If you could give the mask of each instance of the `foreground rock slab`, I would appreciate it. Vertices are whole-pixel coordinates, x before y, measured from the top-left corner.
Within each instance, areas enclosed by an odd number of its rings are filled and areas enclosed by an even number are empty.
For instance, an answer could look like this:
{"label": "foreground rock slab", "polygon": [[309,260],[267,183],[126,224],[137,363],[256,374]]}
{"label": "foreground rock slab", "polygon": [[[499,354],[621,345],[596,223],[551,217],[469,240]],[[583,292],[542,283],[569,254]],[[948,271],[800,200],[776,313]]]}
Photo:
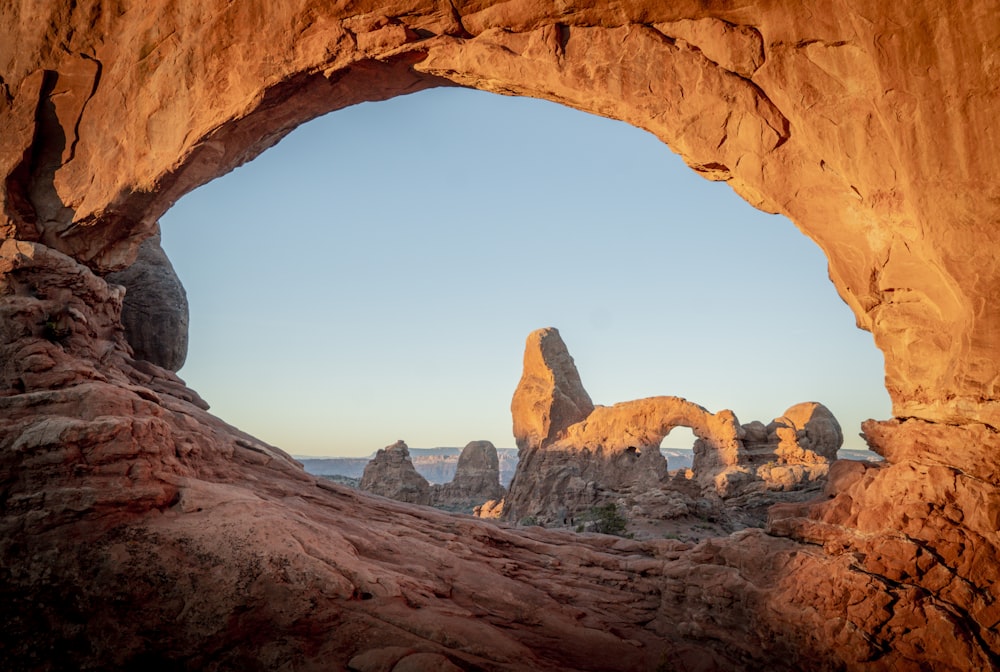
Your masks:
{"label": "foreground rock slab", "polygon": [[[291,457],[216,420],[171,372],[132,359],[120,323],[122,292],[63,254],[38,244],[7,241],[0,246],[4,296],[0,304],[0,355],[6,363],[0,382],[0,473],[4,474],[0,542],[4,581],[0,583],[0,653],[8,669],[231,669],[235,667],[329,670],[389,659],[468,670],[803,669],[906,669],[919,663],[952,670],[955,659],[985,669],[994,661],[1000,608],[994,598],[997,488],[956,468],[923,464],[891,424],[868,427],[873,442],[895,446],[896,464],[877,466],[849,463],[832,475],[824,502],[775,510],[770,532],[752,530],[693,546],[670,540],[638,541],[533,528],[526,531],[375,497],[308,476]],[[45,318],[57,305],[72,315],[71,332],[57,338],[47,332]],[[972,474],[993,473],[967,459]]]}

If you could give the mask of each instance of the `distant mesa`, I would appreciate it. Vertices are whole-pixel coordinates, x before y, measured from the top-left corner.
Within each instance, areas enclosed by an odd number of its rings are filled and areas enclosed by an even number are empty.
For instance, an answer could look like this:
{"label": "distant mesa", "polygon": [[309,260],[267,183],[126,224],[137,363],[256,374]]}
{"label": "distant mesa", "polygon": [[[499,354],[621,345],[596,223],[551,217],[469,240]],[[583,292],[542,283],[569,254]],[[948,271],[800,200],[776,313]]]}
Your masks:
{"label": "distant mesa", "polygon": [[419,474],[414,466],[406,443],[401,440],[378,451],[365,468],[359,487],[363,490],[400,501],[431,506],[454,512],[473,513],[476,508],[489,501],[501,501],[507,492],[500,482],[500,462],[496,447],[489,441],[473,441],[466,445],[459,456],[454,477],[450,482],[442,484],[430,484],[426,478]]}
{"label": "distant mesa", "polygon": [[[831,411],[817,401],[795,405],[770,423],[753,422],[742,426],[731,410],[712,412],[681,397],[661,396],[619,403],[609,407],[592,404],[565,344],[556,328],[533,331],[526,340],[523,374],[511,402],[514,434],[519,450],[519,464],[502,509],[505,520],[570,526],[609,502],[643,518],[675,517],[710,508],[738,528],[757,521],[762,527],[766,505],[782,501],[797,501],[817,493],[843,441],[843,432]],[[692,469],[670,473],[659,444],[676,427],[689,427],[696,436]]]}

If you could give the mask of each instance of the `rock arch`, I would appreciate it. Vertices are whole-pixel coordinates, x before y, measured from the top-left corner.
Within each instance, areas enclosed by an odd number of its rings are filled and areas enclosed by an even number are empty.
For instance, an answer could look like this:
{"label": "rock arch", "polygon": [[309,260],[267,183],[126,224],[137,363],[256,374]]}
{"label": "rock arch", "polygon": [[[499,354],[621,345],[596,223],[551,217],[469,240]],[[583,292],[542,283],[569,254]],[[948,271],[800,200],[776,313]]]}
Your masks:
{"label": "rock arch", "polygon": [[[49,0],[0,8],[0,175],[0,468],[0,554],[4,559],[4,654],[26,667],[126,667],[138,661],[195,667],[294,662],[299,665],[415,658],[407,664],[510,669],[633,669],[654,667],[667,656],[678,665],[829,669],[1000,665],[996,606],[1000,399],[998,230],[1000,187],[991,177],[1000,148],[995,58],[1000,26],[992,3],[819,3],[808,13],[767,2],[728,7],[699,0],[549,6],[529,3],[386,3],[156,2],[133,8],[110,2]],[[168,371],[134,360],[121,331],[121,292],[95,275],[127,266],[164,211],[182,194],[258,154],[307,118],[357,102],[452,84],[549,99],[634,124],[656,134],[704,176],[727,182],[756,207],[786,214],[827,252],[831,280],[883,352],[895,420],[865,425],[866,438],[889,461],[881,466],[844,463],[832,473],[827,501],[773,510],[770,528],[698,547],[571,541],[554,533],[521,534],[369,500],[313,481],[284,454],[208,416],[201,401]],[[399,648],[366,651],[363,634],[391,631]],[[145,635],[185,616],[160,642]],[[399,559],[401,537],[422,553]],[[700,602],[684,598],[691,581],[699,587]],[[52,649],[65,659],[38,660]]]}
{"label": "rock arch", "polygon": [[[992,353],[997,318],[976,298],[989,294],[981,278],[995,276],[995,260],[980,252],[995,241],[986,229],[974,246],[948,232],[953,212],[971,222],[992,212],[979,212],[946,183],[988,173],[992,154],[968,128],[992,128],[988,105],[971,106],[966,112],[931,102],[941,99],[935,80],[913,77],[896,56],[983,24],[973,10],[940,22],[930,2],[899,18],[872,7],[877,19],[860,32],[852,21],[818,21],[765,6],[713,11],[696,2],[636,4],[611,14],[592,8],[563,13],[518,3],[445,9],[433,2],[416,2],[397,16],[374,5],[338,11],[303,2],[276,9],[261,2],[231,4],[218,0],[187,11],[156,4],[141,16],[94,1],[66,8],[54,1],[31,10],[8,10],[9,45],[0,57],[4,73],[5,177],[2,230],[19,239],[38,240],[101,270],[129,262],[139,241],[154,231],[157,218],[181,195],[258,154],[306,119],[365,100],[377,100],[437,85],[464,85],[501,93],[541,97],[640,126],[657,135],[705,177],[726,181],[755,206],[788,215],[826,251],[837,289],[886,355],[887,383],[897,416],[1000,424],[995,408],[1000,375]],[[956,64],[979,62],[971,45],[947,42],[957,50],[941,80],[967,87],[978,101],[989,89],[987,75]],[[936,28],[907,33],[887,27],[921,17]],[[928,141],[939,128],[953,128],[954,148],[941,138]],[[856,126],[831,122],[831,118],[869,120]],[[898,48],[886,51],[879,37],[890,36]]]}

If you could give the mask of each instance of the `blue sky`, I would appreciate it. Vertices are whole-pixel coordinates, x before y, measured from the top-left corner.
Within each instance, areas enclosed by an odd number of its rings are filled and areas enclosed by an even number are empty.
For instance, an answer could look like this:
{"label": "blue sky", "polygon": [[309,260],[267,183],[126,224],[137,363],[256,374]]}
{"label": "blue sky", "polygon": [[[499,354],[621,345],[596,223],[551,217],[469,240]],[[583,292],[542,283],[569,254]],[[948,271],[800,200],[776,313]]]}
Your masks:
{"label": "blue sky", "polygon": [[[845,448],[865,447],[858,435],[862,419],[891,417],[881,355],[829,282],[822,252],[785,218],[755,211],[724,184],[702,180],[654,136],[629,126],[543,101],[458,89],[437,89],[381,102],[350,107],[305,124],[260,157],[182,198],[162,219],[163,244],[188,292],[191,309],[190,350],[181,374],[223,420],[297,455],[365,455],[400,438],[413,447],[460,446],[478,438],[513,447],[509,402],[520,375],[524,339],[534,328],[558,327],[596,404],[606,404],[662,394],[683,396],[714,411],[730,407],[743,422],[773,419],[797,401],[825,402],[845,427]],[[663,444],[690,447],[690,435],[674,432]]]}

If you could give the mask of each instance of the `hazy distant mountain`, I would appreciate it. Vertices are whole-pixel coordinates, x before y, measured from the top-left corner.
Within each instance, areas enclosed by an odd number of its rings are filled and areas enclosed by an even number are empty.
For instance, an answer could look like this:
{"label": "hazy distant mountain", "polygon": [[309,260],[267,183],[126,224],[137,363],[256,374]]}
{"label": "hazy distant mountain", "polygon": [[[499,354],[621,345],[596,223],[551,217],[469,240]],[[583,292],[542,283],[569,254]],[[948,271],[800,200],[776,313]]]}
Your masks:
{"label": "hazy distant mountain", "polygon": [[[441,484],[450,482],[454,476],[461,448],[441,447],[428,449],[416,448],[408,448],[415,469],[431,483]],[[356,479],[360,478],[371,456],[359,458],[315,457],[297,457],[307,472],[319,476],[338,475]],[[508,488],[517,464],[517,448],[497,448],[500,465],[501,483]],[[666,456],[669,470],[686,469],[692,467],[693,453],[691,449],[671,448],[664,448],[660,451]],[[850,459],[864,461],[878,461],[882,459],[876,454],[865,450],[841,449],[838,454],[841,459]]]}
{"label": "hazy distant mountain", "polygon": [[[448,483],[453,479],[462,448],[452,447],[440,447],[436,448],[409,448],[410,456],[416,470],[431,483],[436,484]],[[297,457],[307,472],[316,475],[338,475],[360,479],[366,466],[375,453],[370,456],[361,458],[313,457]],[[497,448],[500,467],[501,482],[506,488],[512,479],[517,462],[517,450],[513,448]]]}

